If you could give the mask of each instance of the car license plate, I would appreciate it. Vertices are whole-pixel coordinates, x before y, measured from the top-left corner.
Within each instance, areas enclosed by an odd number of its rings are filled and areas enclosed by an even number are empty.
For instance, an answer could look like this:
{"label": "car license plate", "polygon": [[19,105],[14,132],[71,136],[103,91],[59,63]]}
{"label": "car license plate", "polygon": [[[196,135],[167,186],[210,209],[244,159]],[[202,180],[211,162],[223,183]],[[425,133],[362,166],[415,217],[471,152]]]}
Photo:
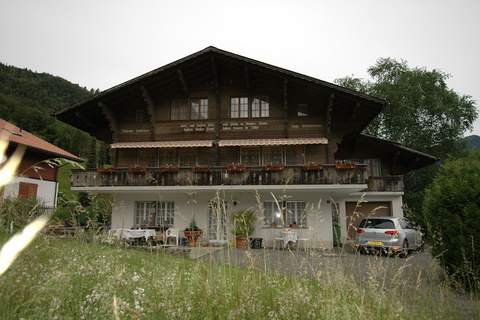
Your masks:
{"label": "car license plate", "polygon": [[368,241],[368,245],[373,246],[383,246],[384,243],[380,241]]}

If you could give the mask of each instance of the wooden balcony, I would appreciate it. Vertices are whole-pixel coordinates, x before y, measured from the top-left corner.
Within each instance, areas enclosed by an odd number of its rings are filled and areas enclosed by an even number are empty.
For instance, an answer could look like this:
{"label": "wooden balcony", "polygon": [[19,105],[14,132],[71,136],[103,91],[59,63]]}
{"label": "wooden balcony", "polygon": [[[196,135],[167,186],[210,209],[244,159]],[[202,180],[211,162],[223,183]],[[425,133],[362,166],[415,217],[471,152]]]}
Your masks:
{"label": "wooden balcony", "polygon": [[367,184],[366,167],[362,165],[358,165],[352,168],[338,168],[333,163],[316,167],[288,166],[281,168],[250,167],[233,169],[225,167],[203,168],[196,170],[192,168],[171,168],[167,170],[161,168],[135,169],[116,169],[105,172],[73,170],[71,180],[72,187],[96,187],[129,186],[210,186],[233,185],[301,185],[324,184]]}
{"label": "wooden balcony", "polygon": [[404,192],[404,187],[403,176],[399,175],[393,176],[370,176],[368,179],[368,187],[367,191],[391,192]]}

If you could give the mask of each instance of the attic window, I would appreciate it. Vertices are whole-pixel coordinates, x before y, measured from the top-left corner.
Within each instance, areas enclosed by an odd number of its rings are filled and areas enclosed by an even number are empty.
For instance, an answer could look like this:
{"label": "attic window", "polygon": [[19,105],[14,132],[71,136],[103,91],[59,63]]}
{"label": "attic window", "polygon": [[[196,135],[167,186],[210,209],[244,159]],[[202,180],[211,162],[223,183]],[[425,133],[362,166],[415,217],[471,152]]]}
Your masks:
{"label": "attic window", "polygon": [[308,104],[302,103],[301,103],[297,105],[297,116],[300,117],[304,117],[309,115],[308,110]]}

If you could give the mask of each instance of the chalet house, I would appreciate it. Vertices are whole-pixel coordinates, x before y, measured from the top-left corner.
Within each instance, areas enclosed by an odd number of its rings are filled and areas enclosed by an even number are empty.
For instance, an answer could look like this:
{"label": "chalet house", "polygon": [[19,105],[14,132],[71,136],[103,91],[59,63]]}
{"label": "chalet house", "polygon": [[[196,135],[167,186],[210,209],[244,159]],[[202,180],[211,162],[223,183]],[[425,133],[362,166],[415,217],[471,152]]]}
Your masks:
{"label": "chalet house", "polygon": [[0,119],[0,138],[8,140],[9,144],[6,154],[10,156],[18,146],[25,146],[26,150],[19,166],[17,169],[15,178],[0,190],[0,200],[11,197],[26,198],[34,198],[38,200],[44,208],[56,208],[58,189],[57,175],[58,173],[58,167],[48,165],[45,160],[57,158],[67,159],[75,161],[81,161],[78,157],[2,119]]}
{"label": "chalet house", "polygon": [[[435,158],[392,142],[362,134],[362,130],[382,111],[384,100],[323,81],[212,47],[193,54],[109,89],[87,100],[63,110],[56,115],[59,119],[85,131],[110,144],[114,160],[111,168],[73,172],[72,190],[113,194],[112,228],[146,227],[163,228],[172,226],[182,231],[194,219],[203,232],[203,241],[221,241],[229,237],[231,228],[227,226],[230,214],[249,207],[258,213],[254,236],[263,238],[266,245],[270,247],[281,228],[293,226],[310,247],[331,247],[339,231],[341,241],[346,241],[353,236],[358,217],[353,213],[402,216],[403,175],[410,171],[433,163]],[[226,214],[220,217],[216,209],[222,207]],[[360,207],[356,205],[360,198],[363,202]]]}

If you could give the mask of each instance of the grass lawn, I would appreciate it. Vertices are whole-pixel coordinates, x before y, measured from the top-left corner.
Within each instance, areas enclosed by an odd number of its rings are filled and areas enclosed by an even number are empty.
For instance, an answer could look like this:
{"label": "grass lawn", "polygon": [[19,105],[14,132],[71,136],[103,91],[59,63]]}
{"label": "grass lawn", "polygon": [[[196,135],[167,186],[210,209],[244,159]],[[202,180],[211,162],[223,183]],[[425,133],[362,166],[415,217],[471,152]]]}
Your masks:
{"label": "grass lawn", "polygon": [[457,319],[480,316],[479,301],[468,301],[470,310],[468,314],[450,289],[440,285],[431,286],[420,284],[415,287],[391,284],[387,286],[378,281],[357,283],[348,275],[337,275],[329,277],[289,277],[269,272],[262,272],[247,268],[243,269],[202,261],[195,261],[158,252],[152,252],[92,243],[81,239],[60,239],[43,237],[34,242],[19,258],[7,273],[0,277],[0,319],[116,319],[149,319],[410,319]]}

